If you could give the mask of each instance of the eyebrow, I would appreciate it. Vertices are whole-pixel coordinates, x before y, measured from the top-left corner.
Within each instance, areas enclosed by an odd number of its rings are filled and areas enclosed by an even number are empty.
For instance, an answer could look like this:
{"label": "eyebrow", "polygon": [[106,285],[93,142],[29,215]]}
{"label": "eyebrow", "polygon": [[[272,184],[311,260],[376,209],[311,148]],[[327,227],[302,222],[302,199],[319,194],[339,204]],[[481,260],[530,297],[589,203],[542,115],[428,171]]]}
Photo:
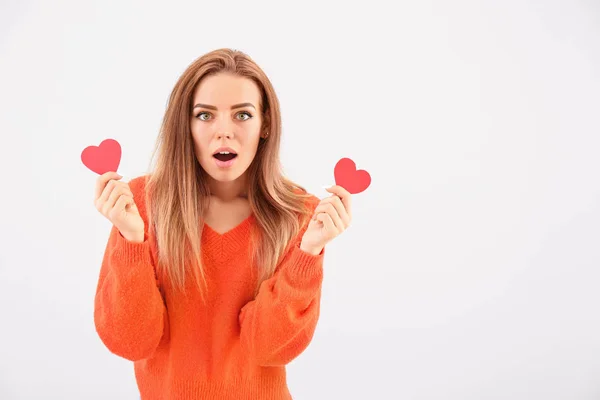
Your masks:
{"label": "eyebrow", "polygon": [[[235,109],[244,107],[248,106],[253,108],[256,109],[252,103],[245,102],[247,103],[242,103],[233,105],[230,109]],[[217,107],[210,105],[198,103],[192,108],[194,109],[199,107],[208,109],[217,110]]]}

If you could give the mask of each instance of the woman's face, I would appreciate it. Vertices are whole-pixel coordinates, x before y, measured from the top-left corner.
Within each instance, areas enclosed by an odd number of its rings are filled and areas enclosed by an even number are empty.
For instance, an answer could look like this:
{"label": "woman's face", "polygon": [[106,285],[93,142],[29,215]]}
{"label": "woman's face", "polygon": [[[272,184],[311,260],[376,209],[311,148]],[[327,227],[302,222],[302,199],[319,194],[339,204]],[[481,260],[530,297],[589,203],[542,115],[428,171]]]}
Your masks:
{"label": "woman's face", "polygon": [[[261,134],[262,116],[260,112],[260,94],[258,86],[251,79],[224,73],[208,76],[201,81],[194,94],[191,124],[191,131],[194,142],[196,156],[202,168],[217,182],[231,182],[241,177],[248,168],[253,160],[257,150]],[[231,154],[219,154],[228,150],[218,151],[226,146]]]}

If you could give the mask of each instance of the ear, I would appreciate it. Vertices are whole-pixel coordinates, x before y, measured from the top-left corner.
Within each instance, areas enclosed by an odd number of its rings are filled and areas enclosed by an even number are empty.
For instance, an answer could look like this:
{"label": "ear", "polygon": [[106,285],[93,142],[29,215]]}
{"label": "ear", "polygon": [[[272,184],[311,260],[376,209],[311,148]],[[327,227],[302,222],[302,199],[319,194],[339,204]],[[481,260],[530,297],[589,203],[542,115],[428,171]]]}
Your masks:
{"label": "ear", "polygon": [[270,134],[269,127],[270,127],[270,123],[267,121],[266,120],[264,124],[263,122],[263,126],[261,130],[262,131],[261,136],[262,139],[267,139]]}

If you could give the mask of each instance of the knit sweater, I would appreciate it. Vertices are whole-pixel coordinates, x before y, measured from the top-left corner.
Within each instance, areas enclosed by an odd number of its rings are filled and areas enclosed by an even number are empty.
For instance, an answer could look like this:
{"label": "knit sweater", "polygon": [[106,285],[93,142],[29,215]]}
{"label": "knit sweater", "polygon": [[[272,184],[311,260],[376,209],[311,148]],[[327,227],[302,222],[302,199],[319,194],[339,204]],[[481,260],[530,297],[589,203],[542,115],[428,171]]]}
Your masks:
{"label": "knit sweater", "polygon": [[[299,247],[306,225],[289,245],[273,276],[262,283],[257,296],[253,295],[257,277],[256,267],[251,262],[250,229],[257,223],[253,214],[227,233],[219,234],[205,224],[201,237],[202,260],[210,290],[207,302],[203,302],[191,279],[186,278],[187,296],[162,283],[156,268],[157,255],[156,238],[149,232],[146,208],[144,201],[145,177],[138,177],[129,182],[137,206],[146,226],[144,241],[140,243],[131,242],[124,238],[116,227],[112,226],[102,262],[95,300],[94,322],[99,337],[110,352],[134,362],[134,372],[142,400],[276,400],[292,398],[287,386],[285,366],[305,351],[312,338],[319,318],[324,250],[316,256],[303,251]],[[312,195],[309,205],[313,211],[318,199]]]}

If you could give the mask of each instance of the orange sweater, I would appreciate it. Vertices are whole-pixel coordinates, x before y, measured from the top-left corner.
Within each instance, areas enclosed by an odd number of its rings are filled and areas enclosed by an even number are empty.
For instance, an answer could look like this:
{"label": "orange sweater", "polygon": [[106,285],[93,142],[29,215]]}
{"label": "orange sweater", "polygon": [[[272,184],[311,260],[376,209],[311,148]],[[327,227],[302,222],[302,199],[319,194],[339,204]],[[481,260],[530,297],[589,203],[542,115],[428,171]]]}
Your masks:
{"label": "orange sweater", "polygon": [[[299,246],[305,225],[278,266],[274,276],[263,283],[255,299],[252,294],[256,277],[249,260],[250,250],[248,235],[255,220],[253,215],[222,236],[205,225],[202,236],[203,261],[212,295],[207,298],[207,306],[201,303],[200,295],[188,278],[185,283],[190,293],[186,297],[169,289],[170,285],[162,285],[156,271],[156,241],[148,232],[146,208],[143,198],[145,182],[144,177],[138,177],[129,182],[135,201],[146,224],[146,235],[143,243],[128,242],[113,225],[102,263],[95,300],[94,320],[98,335],[110,352],[134,362],[134,371],[142,400],[198,400],[202,399],[261,400],[292,399],[287,386],[285,366],[303,352],[312,339],[319,318],[324,251],[315,256],[302,251]],[[310,203],[313,211],[319,201],[314,195]]]}

